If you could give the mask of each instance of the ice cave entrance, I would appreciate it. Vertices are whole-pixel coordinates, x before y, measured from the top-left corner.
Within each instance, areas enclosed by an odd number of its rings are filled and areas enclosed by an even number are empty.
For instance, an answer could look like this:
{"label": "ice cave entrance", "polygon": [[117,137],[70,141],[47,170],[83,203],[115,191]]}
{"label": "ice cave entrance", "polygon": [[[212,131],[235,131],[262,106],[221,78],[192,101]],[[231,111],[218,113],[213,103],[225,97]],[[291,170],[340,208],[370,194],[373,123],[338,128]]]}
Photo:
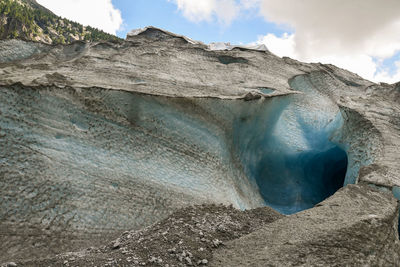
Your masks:
{"label": "ice cave entrance", "polygon": [[322,150],[318,148],[300,152],[277,153],[273,153],[269,156],[264,157],[263,159],[254,170],[254,176],[261,194],[267,205],[272,207],[284,214],[291,214],[306,209],[310,208],[332,195],[343,186],[347,168],[347,155],[345,151],[333,143],[332,147]]}
{"label": "ice cave entrance", "polygon": [[[340,135],[343,124],[343,119],[337,107],[333,106],[324,110],[320,109],[321,100],[297,99],[304,96],[295,96],[285,100],[272,100],[261,108],[252,111],[248,116],[244,116],[236,122],[235,142],[238,146],[239,156],[247,175],[256,185],[266,205],[271,207],[284,214],[292,214],[312,207],[332,195],[344,185],[348,162],[348,155],[342,146],[333,140],[335,135]],[[303,106],[299,105],[305,101],[311,101],[317,103],[314,108],[309,102]]]}

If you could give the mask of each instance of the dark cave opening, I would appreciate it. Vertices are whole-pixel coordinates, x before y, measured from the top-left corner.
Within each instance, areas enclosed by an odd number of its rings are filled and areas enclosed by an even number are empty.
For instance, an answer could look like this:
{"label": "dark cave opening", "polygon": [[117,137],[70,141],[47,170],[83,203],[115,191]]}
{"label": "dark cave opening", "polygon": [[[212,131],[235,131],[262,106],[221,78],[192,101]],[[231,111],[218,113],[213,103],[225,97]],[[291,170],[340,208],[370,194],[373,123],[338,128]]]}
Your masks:
{"label": "dark cave opening", "polygon": [[302,152],[279,155],[275,154],[264,158],[254,170],[254,177],[259,188],[262,197],[267,205],[272,207],[285,214],[291,214],[312,207],[332,195],[343,186],[346,173],[348,160],[346,152],[338,146],[334,146],[324,151],[315,151],[311,150]]}
{"label": "dark cave opening", "polygon": [[335,134],[340,134],[344,122],[340,112],[333,111],[316,113],[304,108],[299,108],[294,99],[290,98],[285,100],[270,100],[267,105],[251,111],[248,116],[243,116],[235,122],[234,141],[240,160],[246,174],[258,189],[266,205],[271,207],[283,214],[292,214],[313,207],[333,194],[344,185],[348,166],[348,156],[342,145],[334,141]]}

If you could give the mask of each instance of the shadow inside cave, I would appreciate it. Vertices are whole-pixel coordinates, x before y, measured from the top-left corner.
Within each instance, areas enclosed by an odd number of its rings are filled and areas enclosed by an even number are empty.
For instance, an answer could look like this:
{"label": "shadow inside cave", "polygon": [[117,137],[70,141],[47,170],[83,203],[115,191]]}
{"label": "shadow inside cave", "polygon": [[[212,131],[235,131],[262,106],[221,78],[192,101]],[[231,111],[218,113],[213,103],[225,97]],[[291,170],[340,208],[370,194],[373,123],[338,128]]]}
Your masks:
{"label": "shadow inside cave", "polygon": [[348,155],[341,145],[332,141],[332,136],[342,128],[343,118],[338,110],[316,112],[305,108],[299,107],[294,99],[290,98],[271,100],[267,105],[248,116],[244,116],[235,122],[234,141],[239,158],[246,174],[257,186],[265,204],[284,214],[292,214],[312,207],[332,195],[344,185],[348,164]]}
{"label": "shadow inside cave", "polygon": [[284,214],[291,214],[306,209],[310,208],[332,195],[343,186],[347,168],[347,156],[346,152],[336,145],[324,151],[312,150],[295,153],[281,154],[272,153],[259,162],[253,173],[261,194],[267,205],[272,207]]}

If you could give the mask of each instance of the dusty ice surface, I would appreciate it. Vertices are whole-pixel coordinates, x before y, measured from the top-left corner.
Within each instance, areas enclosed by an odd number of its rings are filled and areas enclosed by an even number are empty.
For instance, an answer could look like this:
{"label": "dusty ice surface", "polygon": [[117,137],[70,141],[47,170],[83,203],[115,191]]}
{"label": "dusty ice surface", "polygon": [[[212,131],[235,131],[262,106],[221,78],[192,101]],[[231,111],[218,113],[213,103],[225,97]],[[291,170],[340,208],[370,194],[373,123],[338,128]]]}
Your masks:
{"label": "dusty ice surface", "polygon": [[[1,248],[6,261],[12,255],[32,255],[41,256],[102,240],[101,236],[113,235],[116,230],[139,229],[168,216],[175,210],[190,204],[223,203],[244,209],[269,205],[286,214],[312,207],[332,194],[344,184],[362,183],[376,186],[382,190],[398,192],[400,163],[398,153],[400,130],[399,85],[379,85],[362,79],[356,75],[330,65],[306,64],[287,58],[280,58],[268,52],[237,47],[214,51],[204,44],[154,28],[147,28],[118,43],[76,43],[66,46],[46,46],[14,40],[0,42],[0,144],[1,205],[0,214],[4,241]],[[38,239],[30,233],[38,228],[44,233],[40,236],[58,236],[54,239]],[[29,242],[23,242],[28,235]]]}

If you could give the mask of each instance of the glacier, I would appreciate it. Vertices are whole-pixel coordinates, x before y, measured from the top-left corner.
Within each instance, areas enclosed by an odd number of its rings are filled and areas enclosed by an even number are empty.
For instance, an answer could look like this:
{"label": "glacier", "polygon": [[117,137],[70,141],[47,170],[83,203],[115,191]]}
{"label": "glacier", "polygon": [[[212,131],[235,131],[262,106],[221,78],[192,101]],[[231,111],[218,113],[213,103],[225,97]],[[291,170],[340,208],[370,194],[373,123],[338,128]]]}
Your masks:
{"label": "glacier", "polygon": [[[336,198],[336,192],[344,186],[355,184],[376,188],[383,194],[390,192],[399,199],[400,182],[398,175],[400,168],[397,149],[400,144],[399,105],[400,85],[374,84],[354,74],[331,65],[302,63],[288,58],[279,58],[266,49],[233,46],[228,49],[216,49],[186,37],[152,27],[131,33],[124,42],[87,43],[79,42],[64,46],[51,46],[17,40],[0,41],[0,191],[0,227],[7,230],[2,235],[4,256],[0,260],[9,260],[10,255],[38,257],[75,248],[100,244],[104,239],[115,237],[117,232],[142,229],[167,217],[175,211],[194,204],[221,203],[245,210],[268,205],[283,214],[301,216]],[[344,192],[358,191],[355,186]],[[30,235],[32,231],[41,232],[38,236]]]}

